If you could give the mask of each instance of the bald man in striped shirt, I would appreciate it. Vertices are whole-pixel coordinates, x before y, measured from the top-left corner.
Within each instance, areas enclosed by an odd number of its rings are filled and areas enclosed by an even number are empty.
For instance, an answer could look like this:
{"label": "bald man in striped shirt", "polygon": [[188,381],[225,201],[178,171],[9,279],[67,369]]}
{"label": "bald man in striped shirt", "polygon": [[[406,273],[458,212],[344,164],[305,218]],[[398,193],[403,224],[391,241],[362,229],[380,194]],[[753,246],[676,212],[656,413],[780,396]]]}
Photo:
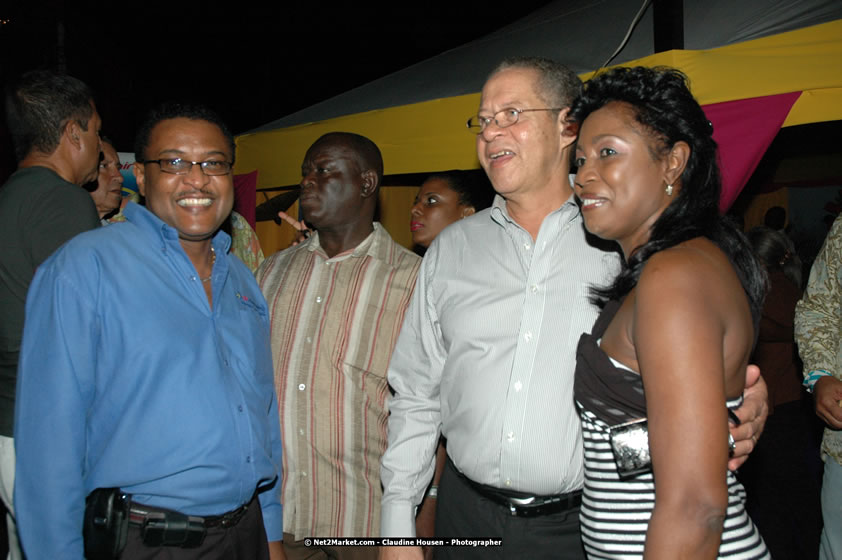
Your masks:
{"label": "bald man in striped shirt", "polygon": [[302,541],[308,537],[361,537],[380,535],[380,460],[386,445],[388,387],[386,381],[387,367],[412,293],[421,258],[395,243],[381,225],[373,220],[383,165],[379,149],[370,139],[351,133],[330,133],[318,139],[309,149],[302,165],[300,204],[305,223],[316,232],[302,243],[267,258],[256,274],[270,309],[272,347],[284,443],[282,501],[284,505],[284,543],[288,559],[325,557],[355,559],[376,558],[375,547],[306,547]]}

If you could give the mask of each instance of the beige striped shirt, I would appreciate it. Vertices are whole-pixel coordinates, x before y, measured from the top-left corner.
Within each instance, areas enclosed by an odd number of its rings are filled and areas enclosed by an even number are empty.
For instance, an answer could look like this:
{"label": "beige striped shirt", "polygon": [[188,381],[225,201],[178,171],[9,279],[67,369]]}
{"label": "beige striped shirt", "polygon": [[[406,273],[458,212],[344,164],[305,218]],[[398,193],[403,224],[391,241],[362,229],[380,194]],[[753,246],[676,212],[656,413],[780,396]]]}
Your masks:
{"label": "beige striped shirt", "polygon": [[339,536],[378,536],[380,523],[380,460],[386,446],[387,396],[386,371],[413,289],[421,258],[395,243],[381,225],[375,222],[372,234],[354,249],[329,259],[320,246],[318,233],[303,243],[269,257],[257,271],[257,279],[269,305],[273,356],[284,448],[282,490],[284,509],[284,533],[294,533],[295,538]]}

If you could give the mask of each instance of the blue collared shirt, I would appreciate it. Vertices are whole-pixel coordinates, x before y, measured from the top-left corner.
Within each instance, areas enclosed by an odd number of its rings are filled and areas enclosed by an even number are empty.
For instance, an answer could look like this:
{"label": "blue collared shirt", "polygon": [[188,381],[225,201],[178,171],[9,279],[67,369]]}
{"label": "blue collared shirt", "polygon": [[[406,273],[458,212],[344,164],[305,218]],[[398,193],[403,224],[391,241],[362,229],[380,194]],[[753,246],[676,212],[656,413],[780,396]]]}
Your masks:
{"label": "blue collared shirt", "polygon": [[[281,469],[281,443],[277,402],[273,385],[267,305],[250,271],[228,252],[230,237],[221,231],[212,239],[216,255],[212,276],[213,309],[208,303],[201,280],[181,246],[176,231],[142,207],[131,204],[124,210],[128,221],[76,236],[40,266],[29,290],[18,379],[15,437],[17,455],[15,505],[24,550],[30,559],[82,558],[82,526],[85,497],[97,487],[118,487],[133,495],[135,501],[194,515],[216,515],[236,508],[250,500],[257,486],[271,483]],[[259,495],[269,541],[282,540],[282,515],[277,484]]]}

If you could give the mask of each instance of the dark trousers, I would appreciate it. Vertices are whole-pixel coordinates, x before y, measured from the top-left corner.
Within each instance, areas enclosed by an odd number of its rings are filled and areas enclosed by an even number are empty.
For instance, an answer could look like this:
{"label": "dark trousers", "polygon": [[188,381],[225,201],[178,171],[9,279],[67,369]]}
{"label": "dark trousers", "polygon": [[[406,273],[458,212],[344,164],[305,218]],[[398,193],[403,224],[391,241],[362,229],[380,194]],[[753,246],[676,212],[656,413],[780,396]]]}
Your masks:
{"label": "dark trousers", "polygon": [[822,466],[819,452],[822,427],[812,408],[812,399],[807,397],[803,400],[777,405],[768,419],[763,433],[754,450],[738,473],[738,478],[745,488],[747,495],[746,509],[760,532],[774,560],[797,560],[817,558],[822,522],[820,499]]}
{"label": "dark trousers", "polygon": [[202,545],[196,548],[164,547],[149,547],[143,544],[140,527],[133,525],[129,527],[127,543],[120,560],[269,560],[267,539],[259,502],[255,496],[246,513],[235,526],[227,528],[218,526],[208,529]]}
{"label": "dark trousers", "polygon": [[545,516],[529,517],[513,517],[505,507],[482,496],[457,474],[452,462],[448,460],[441,479],[437,499],[435,536],[443,538],[502,538],[502,547],[438,547],[434,549],[435,559],[440,560],[529,558],[534,559],[550,558],[554,559],[585,560],[585,554],[580,539],[578,507]]}

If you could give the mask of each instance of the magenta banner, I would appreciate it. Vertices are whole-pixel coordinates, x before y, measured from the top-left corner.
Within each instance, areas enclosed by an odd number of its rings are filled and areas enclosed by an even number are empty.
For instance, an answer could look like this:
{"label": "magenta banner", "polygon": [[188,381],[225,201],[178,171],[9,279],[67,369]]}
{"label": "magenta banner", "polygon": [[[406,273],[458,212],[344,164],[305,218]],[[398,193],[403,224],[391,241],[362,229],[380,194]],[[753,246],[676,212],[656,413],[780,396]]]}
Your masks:
{"label": "magenta banner", "polygon": [[722,189],[720,201],[720,211],[724,213],[736,199],[784,122],[792,106],[801,94],[801,91],[782,94],[738,100],[708,105],[702,107],[713,125],[713,135],[719,147],[722,182]]}

